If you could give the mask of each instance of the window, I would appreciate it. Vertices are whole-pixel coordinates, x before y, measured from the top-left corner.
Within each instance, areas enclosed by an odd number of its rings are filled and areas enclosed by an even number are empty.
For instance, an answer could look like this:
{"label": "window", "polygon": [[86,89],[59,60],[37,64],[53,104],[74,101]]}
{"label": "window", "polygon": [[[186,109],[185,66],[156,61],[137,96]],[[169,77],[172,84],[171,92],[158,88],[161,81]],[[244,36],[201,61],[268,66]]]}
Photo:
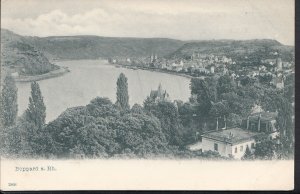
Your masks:
{"label": "window", "polygon": [[214,151],[218,151],[218,144],[216,142],[214,145]]}
{"label": "window", "polygon": [[243,151],[243,146],[240,146],[240,151]]}
{"label": "window", "polygon": [[238,150],[236,146],[235,148],[235,152],[236,154]]}

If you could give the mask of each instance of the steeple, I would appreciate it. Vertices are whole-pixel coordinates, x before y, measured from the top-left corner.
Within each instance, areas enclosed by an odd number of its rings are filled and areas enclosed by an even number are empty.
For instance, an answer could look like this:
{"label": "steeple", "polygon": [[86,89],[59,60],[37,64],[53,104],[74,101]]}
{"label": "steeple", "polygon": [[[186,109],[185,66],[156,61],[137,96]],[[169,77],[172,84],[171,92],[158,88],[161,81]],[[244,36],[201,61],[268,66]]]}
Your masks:
{"label": "steeple", "polygon": [[162,86],[160,82],[158,89],[158,94],[159,96],[163,94]]}

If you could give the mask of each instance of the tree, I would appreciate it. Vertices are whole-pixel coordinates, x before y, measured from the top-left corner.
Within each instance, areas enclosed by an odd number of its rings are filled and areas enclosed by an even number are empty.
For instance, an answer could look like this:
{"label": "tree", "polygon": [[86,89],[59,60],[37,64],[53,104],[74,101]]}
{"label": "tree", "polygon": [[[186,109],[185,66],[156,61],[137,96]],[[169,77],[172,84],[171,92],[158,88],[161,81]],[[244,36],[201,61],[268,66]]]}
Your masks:
{"label": "tree", "polygon": [[249,114],[253,105],[255,101],[248,96],[240,96],[233,92],[229,92],[231,93],[225,93],[221,95],[221,99],[226,101],[228,104],[228,109],[229,113],[232,113],[237,114],[243,116],[245,116]]}
{"label": "tree", "polygon": [[292,145],[294,141],[294,128],[293,121],[292,117],[294,113],[293,109],[291,105],[286,98],[282,97],[281,97],[277,99],[278,101],[277,109],[278,111],[277,122],[276,122],[280,131],[280,135],[282,143],[284,141],[288,142],[290,143],[284,145],[288,146],[286,147],[292,149],[293,146]]}
{"label": "tree", "polygon": [[31,85],[31,97],[29,97],[29,105],[25,113],[27,121],[32,122],[40,129],[45,123],[46,113],[46,109],[41,92],[39,85],[37,82],[32,82]]}
{"label": "tree", "polygon": [[290,103],[293,103],[295,100],[295,78],[294,74],[289,74],[291,75],[287,75],[284,81],[284,96],[288,99]]}
{"label": "tree", "polygon": [[193,124],[193,115],[195,115],[195,111],[196,112],[194,107],[191,103],[187,102],[188,103],[185,103],[181,106],[178,108],[179,116],[180,114],[180,119],[182,123],[185,127],[190,126]]}
{"label": "tree", "polygon": [[128,110],[129,108],[129,100],[128,89],[128,85],[126,76],[122,73],[121,73],[117,81],[117,101],[116,103],[120,105],[123,110]]}
{"label": "tree", "polygon": [[197,96],[197,102],[199,105],[199,115],[205,116],[210,110],[212,105],[213,99],[214,101],[214,96],[211,92],[207,83],[205,80],[196,78],[192,78],[191,81],[190,86],[191,90],[191,94]]}
{"label": "tree", "polygon": [[217,118],[218,117],[222,117],[228,114],[229,110],[228,112],[228,103],[225,101],[221,101],[213,104],[211,109],[210,111],[210,115],[212,115],[212,116]]}
{"label": "tree", "polygon": [[214,102],[217,101],[217,83],[218,79],[217,81],[216,77],[207,77],[206,76],[205,81],[209,87],[208,86],[210,97]]}
{"label": "tree", "polygon": [[263,91],[263,95],[260,97],[260,101],[263,109],[267,111],[274,112],[276,112],[278,108],[280,102],[282,98],[282,96],[278,90],[274,89],[266,89]]}
{"label": "tree", "polygon": [[248,76],[243,77],[240,81],[241,85],[243,86],[252,85],[254,82],[255,81]]}
{"label": "tree", "polygon": [[144,114],[144,111],[142,106],[138,104],[134,104],[131,109],[131,112],[135,114]]}
{"label": "tree", "polygon": [[212,117],[216,118],[217,122],[217,130],[219,127],[218,122],[219,124],[219,118],[223,118],[224,126],[225,128],[226,126],[226,116],[227,116],[229,111],[228,110],[228,103],[225,101],[221,101],[213,104],[211,109],[209,113]]}
{"label": "tree", "polygon": [[259,82],[262,84],[269,85],[273,78],[271,74],[268,74],[264,75],[260,75],[259,78]]}
{"label": "tree", "polygon": [[137,104],[132,107],[132,112],[128,111],[120,115],[118,107],[113,104],[109,99],[97,97],[90,102],[87,106],[70,108],[63,113],[56,119],[45,126],[43,130],[47,137],[45,141],[45,154],[52,155],[59,157],[70,153],[72,157],[85,157],[89,158],[98,157],[116,157],[126,155],[130,157],[139,156],[145,156],[149,154],[154,154],[163,153],[167,147],[167,141],[162,131],[160,122],[155,116],[144,114],[143,108]]}
{"label": "tree", "polygon": [[222,94],[231,92],[235,90],[233,81],[232,80],[230,76],[228,75],[224,75],[220,77],[219,77],[217,85],[217,97],[219,98]]}
{"label": "tree", "polygon": [[148,95],[143,104],[145,110],[148,110],[146,111],[151,112],[155,109],[156,105],[155,101],[149,96]]}
{"label": "tree", "polygon": [[269,160],[274,159],[276,155],[276,142],[277,141],[268,139],[265,137],[261,137],[261,139],[257,141],[255,148],[254,154],[255,158]]}
{"label": "tree", "polygon": [[241,115],[236,114],[232,113],[230,113],[226,119],[227,124],[226,122],[228,128],[239,126],[242,124],[242,119]]}
{"label": "tree", "polygon": [[9,75],[5,77],[4,83],[2,91],[1,102],[1,116],[2,124],[6,127],[14,125],[16,122],[18,108],[17,101],[17,88],[14,79]]}
{"label": "tree", "polygon": [[242,160],[253,160],[254,159],[254,155],[251,151],[248,145],[246,148],[246,150],[243,157],[242,156]]}
{"label": "tree", "polygon": [[181,139],[182,135],[181,131],[182,127],[181,122],[180,124],[179,114],[177,109],[173,103],[165,101],[162,101],[157,104],[151,112],[159,119],[161,124],[162,130],[165,135],[166,138],[171,145],[181,145],[182,143]]}

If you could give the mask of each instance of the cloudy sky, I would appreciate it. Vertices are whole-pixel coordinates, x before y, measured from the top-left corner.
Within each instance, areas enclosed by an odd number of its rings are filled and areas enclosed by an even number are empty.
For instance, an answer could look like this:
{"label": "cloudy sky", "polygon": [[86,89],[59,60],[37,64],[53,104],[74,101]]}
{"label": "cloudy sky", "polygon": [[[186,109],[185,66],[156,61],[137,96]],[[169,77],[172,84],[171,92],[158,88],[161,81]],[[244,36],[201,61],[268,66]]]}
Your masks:
{"label": "cloudy sky", "polygon": [[1,0],[1,27],[11,30],[21,35],[40,36],[73,35],[95,35],[115,37],[162,37],[186,40],[227,39],[258,39],[262,38],[275,39],[284,44],[294,45],[294,0]]}

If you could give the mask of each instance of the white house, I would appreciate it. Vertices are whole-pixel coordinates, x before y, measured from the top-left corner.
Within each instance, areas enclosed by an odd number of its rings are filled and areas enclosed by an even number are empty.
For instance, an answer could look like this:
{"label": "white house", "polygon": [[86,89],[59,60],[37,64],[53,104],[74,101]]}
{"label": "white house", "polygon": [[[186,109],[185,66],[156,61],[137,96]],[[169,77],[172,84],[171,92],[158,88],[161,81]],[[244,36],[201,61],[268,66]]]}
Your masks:
{"label": "white house", "polygon": [[202,135],[202,141],[201,145],[202,151],[214,151],[218,152],[221,156],[229,157],[232,156],[237,159],[241,159],[244,155],[247,147],[252,151],[254,150],[255,142],[255,137],[260,133],[244,130],[240,128],[231,128],[231,129],[212,131],[207,132]]}

